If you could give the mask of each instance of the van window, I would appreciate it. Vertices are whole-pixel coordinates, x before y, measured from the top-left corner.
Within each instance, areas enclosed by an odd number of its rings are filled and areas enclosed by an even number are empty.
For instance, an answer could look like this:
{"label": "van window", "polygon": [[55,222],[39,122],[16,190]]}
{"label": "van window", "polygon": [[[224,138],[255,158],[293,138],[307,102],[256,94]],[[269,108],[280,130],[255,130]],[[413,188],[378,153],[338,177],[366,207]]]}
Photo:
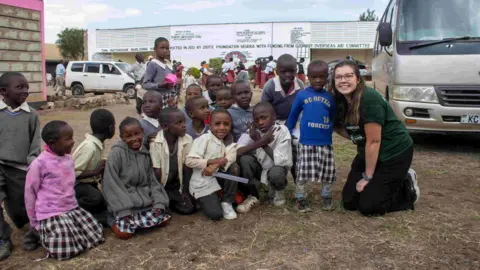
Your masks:
{"label": "van window", "polygon": [[111,64],[102,64],[102,72],[103,74],[107,74],[120,75],[121,74],[119,70],[114,66]]}
{"label": "van window", "polygon": [[100,71],[100,64],[92,63],[87,63],[85,68],[85,72],[88,73],[99,73]]}
{"label": "van window", "polygon": [[83,68],[84,64],[82,63],[73,63],[71,67],[71,72],[83,72]]}

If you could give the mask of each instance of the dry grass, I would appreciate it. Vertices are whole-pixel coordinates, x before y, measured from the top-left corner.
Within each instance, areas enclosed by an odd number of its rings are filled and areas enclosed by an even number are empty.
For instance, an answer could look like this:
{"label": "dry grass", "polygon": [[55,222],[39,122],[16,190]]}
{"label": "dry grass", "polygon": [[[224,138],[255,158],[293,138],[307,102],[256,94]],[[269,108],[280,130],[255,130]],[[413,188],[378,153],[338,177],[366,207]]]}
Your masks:
{"label": "dry grass", "polygon": [[[261,206],[233,221],[210,222],[200,214],[188,217],[176,216],[167,227],[140,233],[130,240],[124,241],[114,238],[110,230],[106,229],[106,243],[72,260],[60,262],[49,259],[38,262],[32,261],[44,257],[44,250],[27,253],[16,247],[11,258],[1,263],[1,269],[235,269],[480,269],[480,170],[480,150],[479,139],[434,137],[417,137],[414,165],[419,177],[422,196],[415,211],[389,214],[383,217],[367,218],[339,207],[334,212],[321,212],[320,207],[320,187],[312,185],[309,192],[313,212],[301,215],[294,211],[293,183],[287,190],[288,204],[284,207]],[[338,176],[338,181],[334,187],[334,197],[337,203],[352,159],[356,152],[354,146],[348,141],[335,137],[335,148]],[[76,142],[80,142],[87,131],[89,112],[65,111],[41,112],[42,124],[54,119],[64,119],[74,126]],[[108,108],[115,114],[118,123],[126,115],[135,115],[133,105],[118,105]],[[13,237],[14,243],[18,248],[23,231],[15,230]],[[107,145],[107,150],[112,145],[111,140]]]}

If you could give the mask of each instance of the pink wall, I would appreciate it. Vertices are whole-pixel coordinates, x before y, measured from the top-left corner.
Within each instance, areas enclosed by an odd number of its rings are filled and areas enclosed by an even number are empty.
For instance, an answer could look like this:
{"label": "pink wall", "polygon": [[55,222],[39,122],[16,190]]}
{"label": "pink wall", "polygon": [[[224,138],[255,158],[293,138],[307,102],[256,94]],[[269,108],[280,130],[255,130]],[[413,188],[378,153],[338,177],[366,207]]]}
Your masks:
{"label": "pink wall", "polygon": [[41,22],[42,44],[42,53],[43,75],[44,93],[43,91],[44,97],[45,102],[46,100],[47,89],[46,86],[45,63],[45,42],[44,37],[45,39],[44,28],[44,2],[41,0],[0,0],[0,4],[2,4],[28,9],[37,10],[41,12]]}

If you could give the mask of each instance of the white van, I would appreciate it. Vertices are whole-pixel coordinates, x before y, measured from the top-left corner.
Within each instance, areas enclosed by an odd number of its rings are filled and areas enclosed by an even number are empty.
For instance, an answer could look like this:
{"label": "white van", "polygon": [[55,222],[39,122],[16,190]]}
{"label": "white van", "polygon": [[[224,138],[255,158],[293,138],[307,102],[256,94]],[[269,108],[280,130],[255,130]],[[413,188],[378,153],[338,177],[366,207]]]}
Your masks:
{"label": "white van", "polygon": [[129,98],[135,98],[135,81],[132,75],[126,72],[129,66],[129,64],[121,62],[105,61],[70,61],[66,67],[65,78],[65,84],[67,89],[71,89],[73,95],[82,95],[86,92],[102,93],[113,92],[125,92]]}
{"label": "white van", "polygon": [[373,82],[376,89],[386,96],[399,118],[411,132],[441,133],[480,133],[480,0],[390,0],[378,27],[373,60]]}

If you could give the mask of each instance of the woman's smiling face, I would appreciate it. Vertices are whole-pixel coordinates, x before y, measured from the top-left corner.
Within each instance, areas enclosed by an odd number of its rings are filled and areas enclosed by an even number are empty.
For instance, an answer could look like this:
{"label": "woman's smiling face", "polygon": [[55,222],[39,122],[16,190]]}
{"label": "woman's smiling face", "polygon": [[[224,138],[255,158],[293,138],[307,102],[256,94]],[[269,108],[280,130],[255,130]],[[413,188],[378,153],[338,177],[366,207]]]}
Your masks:
{"label": "woman's smiling face", "polygon": [[355,71],[351,66],[345,65],[346,66],[337,67],[334,72],[335,87],[342,95],[346,96],[350,96],[357,88],[360,79],[356,76]]}

